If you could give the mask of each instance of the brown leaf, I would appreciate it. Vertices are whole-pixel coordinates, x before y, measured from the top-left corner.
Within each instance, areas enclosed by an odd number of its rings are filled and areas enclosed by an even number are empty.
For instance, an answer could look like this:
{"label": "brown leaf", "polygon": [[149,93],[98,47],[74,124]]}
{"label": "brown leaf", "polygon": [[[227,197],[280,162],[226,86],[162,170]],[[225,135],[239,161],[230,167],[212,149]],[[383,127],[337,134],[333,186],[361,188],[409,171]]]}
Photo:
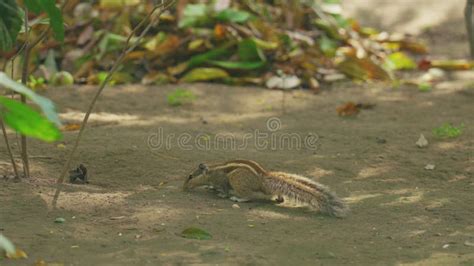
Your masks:
{"label": "brown leaf", "polygon": [[386,81],[391,80],[390,74],[379,65],[374,62],[369,58],[364,58],[360,59],[356,57],[347,57],[337,65],[337,69],[348,76],[356,79],[363,80],[379,80]]}
{"label": "brown leaf", "polygon": [[336,109],[339,116],[353,116],[358,114],[360,110],[355,103],[351,102],[348,102],[343,105],[340,106]]}
{"label": "brown leaf", "polygon": [[92,25],[89,25],[82,31],[77,40],[77,44],[81,46],[85,44],[90,40],[92,39],[94,33],[94,29]]}
{"label": "brown leaf", "polygon": [[66,131],[75,131],[80,129],[81,125],[77,123],[70,123],[72,124],[68,124],[64,125],[63,130]]}
{"label": "brown leaf", "polygon": [[126,55],[125,60],[134,60],[146,58],[145,57],[147,53],[147,52],[142,50],[140,51],[132,51]]}
{"label": "brown leaf", "polygon": [[336,110],[339,116],[352,116],[357,115],[360,111],[360,110],[364,109],[366,110],[375,108],[375,104],[369,103],[355,103],[351,101],[349,101],[343,105],[339,106]]}
{"label": "brown leaf", "polygon": [[220,24],[216,24],[214,28],[214,34],[215,38],[219,40],[225,38],[226,33],[226,29],[224,25]]}
{"label": "brown leaf", "polygon": [[431,67],[438,68],[445,70],[467,70],[472,69],[474,65],[474,61],[462,60],[432,60],[431,63]]}
{"label": "brown leaf", "polygon": [[408,51],[419,54],[424,54],[428,53],[428,51],[427,47],[423,43],[417,42],[413,40],[405,40],[400,42],[400,49]]}

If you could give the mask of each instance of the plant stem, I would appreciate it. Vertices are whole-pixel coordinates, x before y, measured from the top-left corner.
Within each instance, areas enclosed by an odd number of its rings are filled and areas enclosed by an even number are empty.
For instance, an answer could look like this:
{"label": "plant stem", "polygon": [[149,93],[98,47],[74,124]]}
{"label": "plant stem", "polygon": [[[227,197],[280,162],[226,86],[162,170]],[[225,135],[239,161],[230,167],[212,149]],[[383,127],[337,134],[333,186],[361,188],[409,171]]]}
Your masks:
{"label": "plant stem", "polygon": [[[173,4],[175,0],[168,0],[159,5],[155,6],[149,14],[144,18],[141,21],[132,31],[127,38],[125,45],[120,55],[107,74],[106,78],[100,85],[89,106],[85,115],[75,142],[66,162],[63,167],[57,182],[58,185],[56,189],[52,204],[53,208],[56,208],[58,198],[61,191],[61,186],[70,167],[73,158],[83,134],[85,128],[87,124],[90,115],[100,94],[109,82],[113,75],[120,65],[127,54],[131,51],[135,49],[149,29],[157,23],[159,22],[159,18],[162,13]],[[131,39],[137,32],[149,19],[150,22],[132,44],[130,44]],[[157,19],[154,22],[152,16],[157,9],[159,9],[158,14],[153,18]]]}
{"label": "plant stem", "polygon": [[[24,23],[26,40],[25,38],[26,47],[24,51],[23,62],[22,75],[21,80],[24,85],[28,84],[27,83],[28,75],[29,60],[31,48],[28,42],[29,38],[28,21],[28,10],[29,9],[25,8],[25,16]],[[26,178],[30,177],[28,156],[27,143],[26,135],[21,134],[21,154],[23,162],[24,175]],[[21,98],[21,102],[26,104],[26,98],[22,93]]]}
{"label": "plant stem", "polygon": [[[29,74],[29,65],[30,57],[32,49],[44,39],[47,35],[50,29],[50,25],[47,29],[43,30],[37,39],[30,43],[29,40],[28,17],[28,10],[29,9],[25,8],[25,18],[24,22],[25,32],[25,43],[20,52],[23,50],[23,61],[21,81],[26,87],[27,83]],[[21,143],[21,158],[22,156],[24,174],[26,178],[30,178],[30,171],[28,154],[27,143],[27,139],[25,135],[21,135],[20,141]],[[20,99],[22,103],[26,104],[26,96],[20,95]],[[63,5],[64,6],[67,1],[65,1]],[[13,61],[15,57],[14,55]]]}
{"label": "plant stem", "polygon": [[5,127],[3,120],[4,119],[0,119],[0,126],[1,126],[4,137],[4,138],[8,153],[10,157],[11,161],[15,176],[15,180],[20,180],[20,179],[15,161],[10,146],[8,139],[7,133]]}

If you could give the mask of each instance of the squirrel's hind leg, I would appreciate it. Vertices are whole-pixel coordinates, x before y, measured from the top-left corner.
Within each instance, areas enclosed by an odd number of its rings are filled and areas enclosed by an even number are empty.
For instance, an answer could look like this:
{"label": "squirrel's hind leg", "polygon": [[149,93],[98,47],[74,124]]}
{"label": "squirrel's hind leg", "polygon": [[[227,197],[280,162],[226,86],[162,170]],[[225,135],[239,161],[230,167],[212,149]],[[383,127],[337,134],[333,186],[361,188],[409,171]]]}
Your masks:
{"label": "squirrel's hind leg", "polygon": [[233,191],[234,199],[239,199],[239,202],[254,200],[271,200],[273,196],[265,193],[261,190],[262,184],[259,176],[256,176],[251,172],[245,169],[236,169],[228,174],[229,183]]}

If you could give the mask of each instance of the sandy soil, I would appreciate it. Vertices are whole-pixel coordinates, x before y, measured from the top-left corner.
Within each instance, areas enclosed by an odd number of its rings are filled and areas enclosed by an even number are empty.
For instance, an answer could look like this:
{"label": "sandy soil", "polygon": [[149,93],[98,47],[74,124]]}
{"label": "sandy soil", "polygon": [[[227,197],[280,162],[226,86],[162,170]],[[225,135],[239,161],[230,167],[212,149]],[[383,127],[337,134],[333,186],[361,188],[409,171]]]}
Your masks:
{"label": "sandy soil", "polygon": [[[33,178],[20,184],[2,181],[0,188],[2,200],[1,231],[29,253],[29,262],[41,259],[73,265],[140,265],[204,263],[229,264],[370,264],[378,262],[386,264],[434,262],[441,264],[474,263],[474,248],[468,244],[474,242],[473,167],[473,122],[472,105],[474,91],[470,86],[451,82],[430,93],[422,93],[410,88],[391,89],[382,85],[357,87],[347,84],[318,95],[297,91],[285,95],[283,114],[282,92],[248,88],[233,88],[217,85],[185,85],[199,97],[193,104],[177,107],[168,107],[164,96],[175,88],[171,86],[162,88],[127,86],[108,89],[100,100],[75,162],[85,164],[90,170],[90,185],[67,185],[59,198],[58,210],[51,210],[53,185],[76,132],[65,132],[64,147],[32,141],[31,147]],[[352,213],[347,219],[334,219],[299,209],[289,209],[262,203],[240,203],[240,209],[232,208],[233,202],[218,197],[205,189],[184,194],[180,189],[183,177],[201,161],[219,161],[234,158],[254,159],[271,169],[303,174],[328,185],[351,204]],[[285,133],[296,133],[303,137],[312,132],[319,137],[315,150],[310,147],[298,149],[262,149],[250,143],[245,149],[218,148],[213,146],[206,150],[193,144],[190,150],[184,150],[172,141],[169,149],[156,147],[156,141],[148,142],[160,129],[164,135],[188,133],[193,139],[208,138],[212,140],[218,134],[232,134],[239,142],[244,134],[258,130],[278,136]],[[82,87],[71,89],[51,89],[46,94],[59,104],[64,120],[74,121],[92,94],[93,88]],[[348,100],[376,103],[374,110],[364,110],[355,118],[346,119],[337,116],[335,107]],[[463,134],[455,140],[439,140],[432,137],[431,130],[445,122],[465,125]],[[207,241],[189,240],[176,235],[191,225],[210,231],[214,238]],[[430,144],[426,149],[419,149],[414,144],[421,132],[426,135]],[[282,124],[278,130],[268,131],[267,123],[268,118],[279,118]],[[9,172],[5,148],[1,146],[2,173]],[[65,217],[66,223],[57,225],[53,222],[56,217]],[[436,164],[435,170],[424,170],[425,164]],[[4,261],[7,266],[16,263]]]}
{"label": "sandy soil", "polygon": [[[167,106],[166,95],[177,86],[156,87],[124,86],[107,89],[99,101],[73,164],[83,163],[90,171],[90,185],[65,185],[56,210],[51,207],[54,184],[77,132],[65,132],[64,147],[32,140],[30,148],[33,178],[16,184],[9,180],[0,180],[0,231],[28,253],[29,259],[16,261],[0,260],[0,265],[31,265],[38,261],[68,265],[167,265],[208,264],[241,265],[470,265],[474,264],[474,183],[473,72],[452,75],[435,90],[425,93],[406,87],[394,89],[382,84],[359,85],[348,83],[327,88],[319,95],[298,91],[284,94],[279,91],[200,84],[178,86],[192,90],[198,96],[194,102],[180,107]],[[254,159],[271,170],[281,170],[305,175],[329,186],[349,203],[353,213],[345,219],[335,219],[300,209],[289,209],[265,203],[239,203],[240,208],[232,208],[234,203],[203,189],[184,194],[180,188],[184,177],[202,161],[212,162],[236,158]],[[45,94],[56,102],[63,120],[71,122],[80,120],[95,88],[88,87],[49,89]],[[456,28],[442,35],[434,34],[436,56],[459,57],[468,51],[449,47],[462,47],[463,42],[451,42],[443,36],[454,34],[465,40]],[[266,148],[251,142],[245,147],[224,147],[212,142],[216,137],[233,136],[240,145],[246,135],[256,131],[269,134]],[[287,147],[272,149],[273,135],[277,140],[284,134],[295,134],[303,139],[310,134],[318,137],[315,145],[291,149]],[[373,110],[364,110],[355,118],[337,117],[336,107],[348,101],[377,104]],[[447,122],[464,126],[462,136],[451,140],[436,139],[431,130]],[[201,228],[212,234],[213,240],[189,240],[178,235],[189,226]],[[4,143],[0,141],[0,174],[11,175]],[[421,132],[431,143],[422,150],[414,145]],[[169,147],[158,147],[156,135],[170,136]],[[178,146],[177,137],[187,134],[193,142]],[[58,216],[67,219],[63,224],[53,223]],[[435,170],[424,170],[426,164],[435,164]],[[201,146],[210,141],[211,147]]]}

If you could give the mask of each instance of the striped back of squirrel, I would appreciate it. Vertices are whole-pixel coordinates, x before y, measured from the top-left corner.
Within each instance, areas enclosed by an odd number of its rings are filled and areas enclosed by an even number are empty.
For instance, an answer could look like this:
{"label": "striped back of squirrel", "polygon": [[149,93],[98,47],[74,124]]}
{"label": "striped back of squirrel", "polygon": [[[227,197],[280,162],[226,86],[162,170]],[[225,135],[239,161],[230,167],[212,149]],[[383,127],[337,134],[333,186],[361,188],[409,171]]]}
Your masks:
{"label": "striped back of squirrel", "polygon": [[257,176],[263,176],[268,174],[268,171],[267,171],[255,161],[240,159],[235,159],[237,160],[233,160],[218,164],[211,165],[209,168],[213,170],[221,170],[225,172],[226,173],[228,173],[238,168],[244,168],[250,171]]}
{"label": "striped back of squirrel", "polygon": [[238,159],[219,164],[212,165],[209,169],[217,170],[221,170],[228,173],[238,168],[246,169],[250,171],[257,177],[264,177],[265,186],[273,195],[282,196],[288,201],[301,205],[308,205],[313,209],[338,217],[345,217],[349,211],[348,207],[335,193],[331,192],[329,188],[304,176],[282,172],[270,172],[266,170],[256,162],[249,160]]}

